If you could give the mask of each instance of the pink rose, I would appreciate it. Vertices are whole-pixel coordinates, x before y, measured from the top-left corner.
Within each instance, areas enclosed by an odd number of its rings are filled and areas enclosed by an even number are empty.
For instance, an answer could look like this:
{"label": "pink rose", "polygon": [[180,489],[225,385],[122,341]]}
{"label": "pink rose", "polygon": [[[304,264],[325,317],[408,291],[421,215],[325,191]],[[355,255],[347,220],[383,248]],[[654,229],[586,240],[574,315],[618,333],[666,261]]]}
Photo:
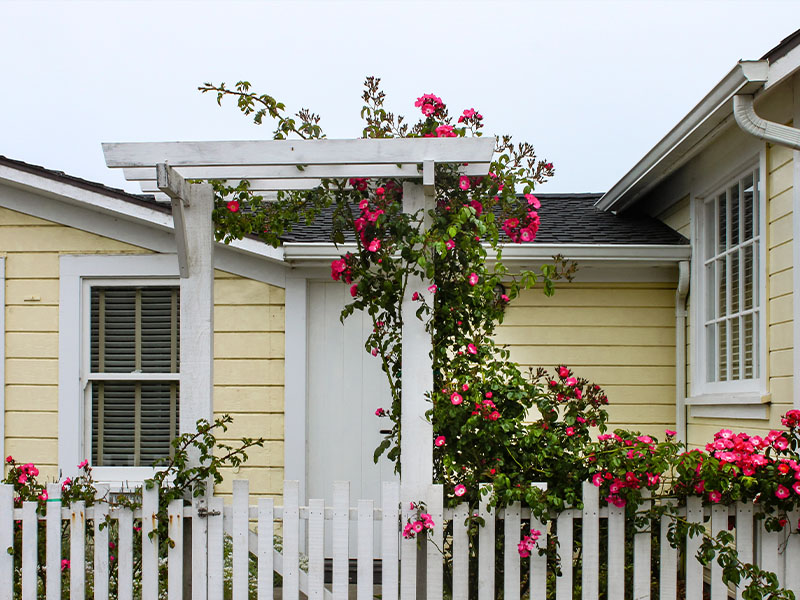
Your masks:
{"label": "pink rose", "polygon": [[467,345],[467,352],[474,355],[477,354],[477,347],[473,344],[471,343]]}
{"label": "pink rose", "polygon": [[462,403],[463,399],[461,395],[456,392],[453,392],[450,399],[451,399],[451,403],[454,405],[458,405]]}
{"label": "pink rose", "polygon": [[435,446],[440,447],[446,444],[446,437],[441,435],[436,437],[434,442]]}
{"label": "pink rose", "polygon": [[468,281],[470,285],[470,286],[474,286],[478,283],[479,279],[479,276],[475,273],[473,272],[469,274]]}
{"label": "pink rose", "polygon": [[234,213],[239,211],[240,206],[238,201],[234,200],[227,202],[227,208],[229,211]]}
{"label": "pink rose", "polygon": [[533,206],[535,209],[539,209],[541,205],[540,201],[532,194],[525,194],[525,197],[529,205]]}
{"label": "pink rose", "polygon": [[438,289],[436,285],[434,284],[427,288],[430,293],[436,293],[437,289]]}
{"label": "pink rose", "polygon": [[449,250],[451,250],[455,248],[455,244],[454,240],[450,239],[445,244],[446,248]]}
{"label": "pink rose", "polygon": [[455,486],[454,490],[455,496],[459,497],[463,496],[466,492],[466,487],[462,484],[460,484]]}
{"label": "pink rose", "polygon": [[355,284],[351,286],[350,291],[352,297],[356,297],[356,296],[358,293],[358,288],[357,284]]}
{"label": "pink rose", "polygon": [[467,190],[470,188],[470,184],[469,177],[461,175],[459,179],[459,186],[461,190]]}

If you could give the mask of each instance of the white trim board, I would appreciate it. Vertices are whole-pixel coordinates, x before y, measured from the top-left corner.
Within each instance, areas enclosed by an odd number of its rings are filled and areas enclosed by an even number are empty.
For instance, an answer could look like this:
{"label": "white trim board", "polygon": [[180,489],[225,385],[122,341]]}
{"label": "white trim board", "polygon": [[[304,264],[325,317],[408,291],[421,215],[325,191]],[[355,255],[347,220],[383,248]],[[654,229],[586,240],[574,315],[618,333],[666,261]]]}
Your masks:
{"label": "white trim board", "polygon": [[[66,226],[117,240],[160,253],[175,253],[176,246],[171,215],[159,211],[120,200],[115,200],[97,193],[86,192],[94,196],[83,202],[71,202],[46,191],[8,185],[0,196],[0,207],[12,210]],[[229,245],[220,243],[215,245],[215,267],[231,273],[280,287],[285,285],[286,265],[271,258],[271,253],[277,252],[267,245],[251,239],[244,239]],[[96,198],[114,201],[114,210],[106,210],[91,203]],[[113,211],[126,208],[134,210],[128,213],[119,213]],[[0,165],[0,187],[4,183],[2,169]],[[42,181],[51,181],[41,177]]]}
{"label": "white trim board", "polygon": [[[793,311],[793,385],[792,392],[794,409],[800,409],[800,251],[799,247],[800,243],[800,151],[793,151],[792,227],[793,239],[792,243],[793,267],[793,288],[795,292],[792,297]],[[796,128],[800,122],[800,75],[795,75],[793,82],[793,121]]]}
{"label": "white trim board", "polygon": [[5,258],[0,256],[0,457],[3,461],[6,457],[5,448],[5,414],[6,410],[5,401],[5,334]]}

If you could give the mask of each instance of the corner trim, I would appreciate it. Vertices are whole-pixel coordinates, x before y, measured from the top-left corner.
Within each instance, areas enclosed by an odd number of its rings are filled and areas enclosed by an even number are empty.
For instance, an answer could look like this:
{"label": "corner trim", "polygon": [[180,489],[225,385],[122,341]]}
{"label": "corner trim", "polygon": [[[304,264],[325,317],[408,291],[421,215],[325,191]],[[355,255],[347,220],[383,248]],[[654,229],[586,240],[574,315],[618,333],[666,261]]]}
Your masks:
{"label": "corner trim", "polygon": [[6,455],[5,434],[5,414],[6,410],[5,399],[5,351],[6,341],[5,318],[5,258],[0,256],[0,456],[4,459]]}

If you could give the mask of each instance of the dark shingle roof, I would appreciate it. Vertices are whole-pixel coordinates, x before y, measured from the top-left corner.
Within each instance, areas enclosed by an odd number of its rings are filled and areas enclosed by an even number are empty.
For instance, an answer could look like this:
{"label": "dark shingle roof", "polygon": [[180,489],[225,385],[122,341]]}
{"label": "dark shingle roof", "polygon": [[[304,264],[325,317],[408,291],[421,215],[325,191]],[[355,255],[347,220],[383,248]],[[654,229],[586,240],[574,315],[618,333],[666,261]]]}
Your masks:
{"label": "dark shingle roof", "polygon": [[[648,216],[634,214],[630,211],[617,215],[596,209],[593,204],[603,195],[598,193],[582,193],[578,194],[536,194],[543,204],[538,212],[541,218],[541,225],[535,243],[566,244],[674,245],[689,244],[688,240],[656,219]],[[171,213],[171,206],[166,203],[157,202],[152,195],[128,193],[122,190],[0,155],[0,164],[55,180],[60,180],[84,189],[95,191],[132,203],[149,207],[167,213]],[[300,224],[282,238],[287,242],[331,242],[332,210],[325,210],[311,225]],[[347,241],[355,240],[350,236]]]}
{"label": "dark shingle roof", "polygon": [[[570,244],[670,245],[688,244],[688,240],[658,220],[651,217],[626,213],[618,215],[596,209],[593,204],[603,195],[595,193],[577,194],[536,194],[542,204],[538,212],[541,219],[541,225],[535,243]],[[326,210],[310,225],[300,224],[282,238],[288,242],[320,242],[329,241],[332,227],[332,210]],[[346,240],[352,242],[354,238],[350,235]]]}

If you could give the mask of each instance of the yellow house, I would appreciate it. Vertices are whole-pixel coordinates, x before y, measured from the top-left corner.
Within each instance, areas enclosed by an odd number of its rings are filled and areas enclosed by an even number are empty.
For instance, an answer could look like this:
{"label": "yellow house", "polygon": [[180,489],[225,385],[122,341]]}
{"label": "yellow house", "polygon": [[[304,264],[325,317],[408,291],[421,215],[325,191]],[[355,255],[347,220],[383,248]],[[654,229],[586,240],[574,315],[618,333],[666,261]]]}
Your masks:
{"label": "yellow house", "polygon": [[780,426],[780,416],[789,409],[800,407],[800,354],[793,352],[800,339],[800,282],[799,254],[795,240],[800,239],[800,130],[792,126],[800,122],[800,34],[798,30],[757,61],[740,61],[656,146],[598,201],[597,208],[623,215],[630,211],[658,218],[691,240],[692,254],[685,355],[677,370],[685,370],[685,388],[679,386],[677,404],[678,424],[692,444],[702,446],[722,427],[759,434]]}

